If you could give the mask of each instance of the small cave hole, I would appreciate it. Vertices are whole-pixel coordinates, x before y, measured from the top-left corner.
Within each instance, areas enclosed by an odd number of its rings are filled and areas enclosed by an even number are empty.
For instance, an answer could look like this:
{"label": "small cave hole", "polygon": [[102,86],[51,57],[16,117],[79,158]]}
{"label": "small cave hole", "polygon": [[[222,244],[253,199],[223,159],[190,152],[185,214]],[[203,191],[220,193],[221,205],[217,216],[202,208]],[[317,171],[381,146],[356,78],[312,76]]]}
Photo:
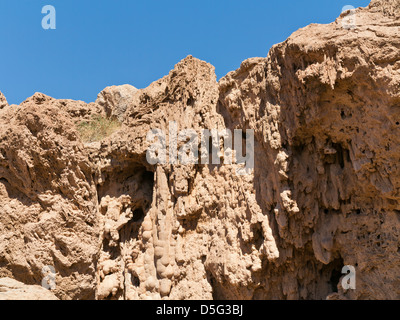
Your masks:
{"label": "small cave hole", "polygon": [[259,250],[264,242],[264,238],[262,226],[260,223],[258,223],[251,226],[251,229],[253,233],[253,237],[256,249]]}
{"label": "small cave hole", "polygon": [[207,270],[206,275],[208,281],[212,289],[212,299],[215,300],[224,300],[226,299],[223,286],[220,285],[217,280],[211,272]]}
{"label": "small cave hole", "polygon": [[143,174],[143,181],[147,181],[152,184],[154,184],[154,172],[149,171],[145,171]]}
{"label": "small cave hole", "polygon": [[133,213],[132,221],[134,222],[138,222],[144,219],[144,212],[142,208],[137,208],[139,209],[136,209]]}
{"label": "small cave hole", "polygon": [[56,246],[57,250],[61,252],[61,253],[64,257],[68,256],[69,252],[69,251],[66,245],[62,244],[58,242],[57,241]]}
{"label": "small cave hole", "polygon": [[194,99],[191,97],[190,96],[187,100],[187,106],[193,106],[194,104]]}
{"label": "small cave hole", "polygon": [[336,160],[339,164],[342,169],[345,167],[345,161],[348,160],[349,156],[346,153],[347,150],[343,149],[342,145],[334,143],[332,144],[333,148],[337,150],[336,156]]}
{"label": "small cave hole", "polygon": [[342,275],[338,270],[333,270],[331,274],[330,280],[330,284],[331,286],[332,292],[338,292],[338,287],[339,281]]}
{"label": "small cave hole", "polygon": [[329,281],[329,284],[331,288],[332,292],[338,293],[338,285],[341,278],[343,276],[342,271],[343,265],[344,267],[343,261],[342,259],[338,259],[333,263],[334,265],[334,267],[331,273]]}
{"label": "small cave hole", "polygon": [[132,275],[131,280],[133,286],[135,287],[139,287],[140,285],[140,278],[139,280],[138,276],[134,275]]}

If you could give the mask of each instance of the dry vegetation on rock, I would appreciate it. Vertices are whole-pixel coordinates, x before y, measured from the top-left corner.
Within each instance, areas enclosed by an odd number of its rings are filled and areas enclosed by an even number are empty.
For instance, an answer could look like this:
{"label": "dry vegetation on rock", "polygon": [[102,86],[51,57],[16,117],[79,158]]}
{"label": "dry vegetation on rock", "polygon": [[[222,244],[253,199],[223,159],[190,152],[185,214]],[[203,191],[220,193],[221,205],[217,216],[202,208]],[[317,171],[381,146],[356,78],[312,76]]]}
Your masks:
{"label": "dry vegetation on rock", "polygon": [[88,143],[100,141],[109,136],[116,131],[121,127],[121,125],[118,120],[104,117],[100,116],[96,116],[88,121],[81,121],[77,123],[77,129],[83,142],[88,142]]}

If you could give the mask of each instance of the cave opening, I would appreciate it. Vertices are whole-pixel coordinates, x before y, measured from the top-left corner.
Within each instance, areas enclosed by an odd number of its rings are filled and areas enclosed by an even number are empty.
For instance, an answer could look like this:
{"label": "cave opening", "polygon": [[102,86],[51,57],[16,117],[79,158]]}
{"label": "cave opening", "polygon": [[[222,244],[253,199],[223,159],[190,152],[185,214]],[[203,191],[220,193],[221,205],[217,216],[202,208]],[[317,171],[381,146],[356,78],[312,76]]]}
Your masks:
{"label": "cave opening", "polygon": [[336,293],[338,292],[338,288],[339,282],[342,276],[343,276],[342,272],[342,268],[344,267],[343,259],[342,258],[338,258],[331,263],[332,269],[330,275],[330,277],[328,283],[332,292]]}
{"label": "cave opening", "polygon": [[138,277],[139,276],[133,275],[131,277],[131,282],[134,287],[140,287],[140,281]]}
{"label": "cave opening", "polygon": [[99,201],[100,202],[102,198],[109,196],[113,198],[118,198],[123,195],[129,195],[133,200],[138,197],[142,198],[148,202],[151,202],[153,189],[154,183],[154,172],[147,170],[144,165],[137,162],[124,162],[114,166],[115,169],[110,171],[104,170],[102,176],[101,183],[97,183],[97,190]]}
{"label": "cave opening", "polygon": [[141,208],[136,209],[133,213],[133,217],[132,220],[133,222],[137,222],[143,220],[145,215],[143,209]]}

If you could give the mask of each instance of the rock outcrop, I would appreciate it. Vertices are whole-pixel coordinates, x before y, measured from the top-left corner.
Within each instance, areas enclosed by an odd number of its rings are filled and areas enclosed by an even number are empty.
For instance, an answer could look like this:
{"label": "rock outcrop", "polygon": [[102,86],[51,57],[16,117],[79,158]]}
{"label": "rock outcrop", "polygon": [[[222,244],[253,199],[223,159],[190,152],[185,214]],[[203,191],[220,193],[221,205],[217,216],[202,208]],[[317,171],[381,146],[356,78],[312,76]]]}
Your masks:
{"label": "rock outcrop", "polygon": [[[266,58],[252,58],[217,82],[214,67],[190,56],[178,63],[168,75],[143,90],[128,86],[106,88],[94,103],[55,99],[38,93],[21,104],[0,110],[0,277],[10,277],[29,285],[40,284],[45,266],[54,267],[56,288],[52,292],[61,299],[398,299],[400,295],[400,173],[398,162],[400,155],[400,38],[398,13],[399,1],[376,1],[368,7],[356,9],[355,27],[343,28],[346,12],[330,25],[311,25],[296,32],[286,41],[273,47]],[[185,164],[171,161],[175,149],[179,150],[189,138],[177,134],[185,128],[200,137],[204,129],[242,130],[241,144],[246,145],[247,131],[254,132],[254,168],[243,175],[243,165],[223,162],[233,152],[229,147],[219,153],[220,164],[205,163]],[[94,143],[83,143],[79,133],[79,123],[90,121],[95,117],[117,118],[122,124],[115,132]],[[165,132],[165,151],[169,162],[154,163],[155,154],[148,156],[152,132]],[[342,288],[342,267],[353,266],[356,272],[356,289]],[[224,141],[209,139],[214,147],[223,147]]]}
{"label": "rock outcrop", "polygon": [[0,109],[2,109],[7,106],[8,106],[8,103],[5,97],[0,90]]}
{"label": "rock outcrop", "polygon": [[128,85],[114,86],[108,87],[103,90],[98,96],[96,103],[104,108],[104,112],[105,111],[109,117],[114,117],[121,121],[123,121],[125,113],[128,107],[130,100],[137,90],[134,86]]}
{"label": "rock outcrop", "polygon": [[370,9],[375,10],[389,16],[394,17],[398,16],[400,12],[400,4],[398,0],[372,0],[370,5]]}
{"label": "rock outcrop", "polygon": [[57,297],[48,290],[42,287],[37,285],[33,285],[29,286],[10,278],[2,278],[0,281],[0,300],[58,300]]}

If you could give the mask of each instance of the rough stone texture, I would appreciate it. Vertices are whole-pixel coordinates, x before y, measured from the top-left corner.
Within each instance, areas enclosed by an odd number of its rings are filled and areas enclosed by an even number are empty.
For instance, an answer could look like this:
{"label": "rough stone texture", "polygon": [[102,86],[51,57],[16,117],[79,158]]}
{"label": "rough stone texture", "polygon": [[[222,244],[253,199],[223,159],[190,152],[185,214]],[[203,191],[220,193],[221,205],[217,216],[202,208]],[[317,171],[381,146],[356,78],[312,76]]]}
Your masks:
{"label": "rough stone texture", "polygon": [[124,115],[129,105],[129,101],[137,90],[136,88],[130,85],[126,84],[121,86],[113,86],[105,88],[98,96],[96,103],[103,107],[108,116],[114,117],[122,121],[124,120]]}
{"label": "rough stone texture", "polygon": [[7,102],[6,98],[0,90],[0,109],[2,109],[7,106],[8,106],[8,102]]}
{"label": "rough stone texture", "polygon": [[[344,29],[341,24],[347,13],[328,25],[311,25],[296,32],[286,41],[273,47],[267,58],[252,58],[217,82],[214,67],[190,56],[178,63],[167,76],[140,90],[125,86],[106,88],[95,103],[53,99],[42,94],[36,94],[20,105],[0,111],[0,277],[10,277],[28,284],[41,284],[43,266],[54,266],[57,273],[55,295],[62,299],[400,299],[400,240],[400,171],[397,164],[400,154],[400,39],[397,1],[373,1],[369,8],[356,9],[356,29]],[[199,133],[203,129],[252,129],[255,133],[255,169],[250,175],[237,175],[240,165],[175,164],[151,165],[145,157],[151,143],[145,139],[150,129],[169,130],[171,121],[175,121],[177,130],[192,129]],[[75,124],[94,115],[117,117],[122,123],[120,130],[96,143],[82,144]],[[341,285],[343,265],[355,266],[357,274],[357,290],[344,290]],[[176,135],[166,138],[169,144],[183,145]]]}
{"label": "rough stone texture", "polygon": [[372,0],[370,4],[370,9],[379,11],[389,16],[396,17],[400,12],[400,4],[398,0]]}
{"label": "rough stone texture", "polygon": [[47,265],[54,266],[57,271],[59,280],[55,294],[62,299],[70,298],[75,299],[94,298],[95,257],[97,253],[96,190],[93,178],[94,169],[78,136],[70,115],[57,106],[63,102],[59,102],[42,94],[36,94],[18,107],[3,109],[0,113],[0,227],[0,276],[7,276],[28,284],[40,284],[42,279],[42,268]]}
{"label": "rough stone texture", "polygon": [[0,281],[0,300],[58,300],[58,298],[50,291],[40,286],[34,285],[26,285],[13,279],[9,278],[2,278]]}

